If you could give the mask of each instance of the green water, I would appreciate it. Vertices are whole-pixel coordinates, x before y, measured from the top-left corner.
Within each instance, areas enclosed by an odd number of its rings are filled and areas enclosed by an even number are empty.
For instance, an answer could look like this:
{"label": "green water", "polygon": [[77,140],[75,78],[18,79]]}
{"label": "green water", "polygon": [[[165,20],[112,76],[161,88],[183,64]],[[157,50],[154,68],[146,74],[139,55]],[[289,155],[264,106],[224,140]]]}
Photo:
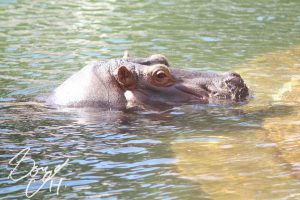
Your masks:
{"label": "green water", "polygon": [[[30,153],[38,165],[52,168],[69,158],[71,162],[56,176],[65,178],[58,195],[47,187],[35,195],[34,199],[300,199],[300,158],[299,145],[300,137],[298,95],[288,95],[287,99],[276,98],[288,88],[300,94],[298,89],[300,69],[300,2],[296,0],[250,1],[144,1],[33,1],[0,0],[0,199],[26,199],[25,192],[29,178],[16,182],[7,178],[13,167],[7,163],[21,150],[30,146]],[[241,106],[199,105],[177,107],[163,113],[147,112],[137,113],[105,112],[97,110],[57,110],[35,101],[34,97],[50,92],[64,80],[92,60],[99,60],[121,56],[125,50],[138,57],[145,57],[155,53],[165,54],[173,67],[194,69],[206,71],[236,71],[242,74],[255,95],[248,105]],[[23,173],[30,170],[30,165],[26,165]],[[271,103],[274,99],[280,102]]]}

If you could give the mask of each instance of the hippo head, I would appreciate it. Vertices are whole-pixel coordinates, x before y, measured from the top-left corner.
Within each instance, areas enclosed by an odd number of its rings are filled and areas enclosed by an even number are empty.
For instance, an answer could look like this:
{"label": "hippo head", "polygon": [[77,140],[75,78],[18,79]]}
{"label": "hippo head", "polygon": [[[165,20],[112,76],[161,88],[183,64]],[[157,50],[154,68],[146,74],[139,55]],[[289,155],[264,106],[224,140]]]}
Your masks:
{"label": "hippo head", "polygon": [[248,88],[239,74],[233,72],[227,73],[198,72],[172,68],[170,67],[166,58],[162,55],[153,55],[146,61],[132,61],[137,62],[141,65],[120,66],[114,74],[117,81],[124,90],[126,99],[129,103],[134,105],[139,104],[165,104],[176,105],[184,103],[207,103],[225,101],[238,102],[243,101],[249,96]]}
{"label": "hippo head", "polygon": [[236,73],[207,73],[171,68],[166,58],[162,55],[157,54],[146,58],[132,58],[127,55],[122,58],[113,59],[90,63],[72,76],[55,89],[48,101],[57,105],[71,107],[102,107],[112,109],[125,109],[129,106],[140,107],[144,108],[162,105],[172,106],[187,103],[206,103],[224,101],[230,101],[237,102],[245,100],[248,95],[248,89],[240,75]]}

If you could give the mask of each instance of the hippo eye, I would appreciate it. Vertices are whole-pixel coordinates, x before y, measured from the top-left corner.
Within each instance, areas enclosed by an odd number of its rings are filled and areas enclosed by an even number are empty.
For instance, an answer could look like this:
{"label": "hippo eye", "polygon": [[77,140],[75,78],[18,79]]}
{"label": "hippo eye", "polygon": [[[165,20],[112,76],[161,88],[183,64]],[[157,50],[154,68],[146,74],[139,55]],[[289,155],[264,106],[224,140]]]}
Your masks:
{"label": "hippo eye", "polygon": [[156,65],[152,67],[152,70],[150,67],[151,72],[150,73],[149,79],[151,84],[155,86],[162,87],[168,87],[174,84],[175,80],[174,78],[167,67],[163,65]]}
{"label": "hippo eye", "polygon": [[161,80],[167,77],[168,76],[164,73],[166,72],[160,71],[158,73],[157,71],[156,78],[159,80]]}

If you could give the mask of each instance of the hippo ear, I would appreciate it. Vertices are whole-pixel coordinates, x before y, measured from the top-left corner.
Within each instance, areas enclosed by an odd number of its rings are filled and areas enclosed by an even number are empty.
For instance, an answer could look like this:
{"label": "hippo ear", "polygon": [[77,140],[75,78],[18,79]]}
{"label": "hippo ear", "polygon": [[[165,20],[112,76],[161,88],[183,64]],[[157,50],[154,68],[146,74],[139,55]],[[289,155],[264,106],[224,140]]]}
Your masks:
{"label": "hippo ear", "polygon": [[123,58],[130,58],[131,56],[128,51],[124,51]]}
{"label": "hippo ear", "polygon": [[132,72],[125,67],[126,66],[122,66],[118,68],[114,74],[115,74],[115,77],[119,84],[126,90],[132,90],[136,88],[136,80]]}

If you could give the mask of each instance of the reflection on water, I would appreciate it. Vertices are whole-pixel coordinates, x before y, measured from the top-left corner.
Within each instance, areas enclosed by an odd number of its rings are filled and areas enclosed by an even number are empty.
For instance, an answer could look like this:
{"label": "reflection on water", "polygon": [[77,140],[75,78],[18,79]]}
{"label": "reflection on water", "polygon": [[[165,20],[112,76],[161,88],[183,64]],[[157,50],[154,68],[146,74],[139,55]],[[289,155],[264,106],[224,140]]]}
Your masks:
{"label": "reflection on water", "polygon": [[[7,164],[11,158],[22,149],[29,147],[32,158],[41,166],[52,168],[70,157],[70,162],[57,176],[65,179],[59,195],[46,189],[36,194],[35,199],[230,199],[299,199],[300,188],[299,169],[300,164],[299,139],[299,99],[300,35],[299,1],[272,1],[263,3],[259,1],[165,1],[81,1],[15,1],[5,0],[0,3],[0,199],[23,199],[28,180],[23,180],[17,183],[6,178],[13,167]],[[148,112],[132,111],[124,112],[83,109],[55,109],[33,99],[47,93],[90,60],[121,56],[126,49],[141,57],[154,53],[166,54],[173,66],[183,68],[194,68],[205,71],[235,71],[240,72],[254,93],[254,97],[247,105],[199,105],[178,107],[162,112]],[[22,173],[31,170],[29,165]]]}

